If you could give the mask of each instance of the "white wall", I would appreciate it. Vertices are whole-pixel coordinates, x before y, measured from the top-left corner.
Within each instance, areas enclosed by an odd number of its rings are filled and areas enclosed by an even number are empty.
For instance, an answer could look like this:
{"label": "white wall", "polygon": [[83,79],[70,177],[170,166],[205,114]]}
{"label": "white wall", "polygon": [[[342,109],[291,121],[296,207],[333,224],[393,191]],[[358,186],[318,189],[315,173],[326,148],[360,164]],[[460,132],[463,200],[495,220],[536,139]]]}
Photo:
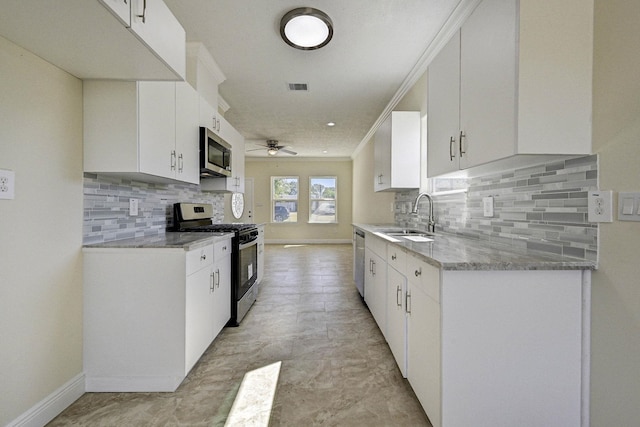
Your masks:
{"label": "white wall", "polygon": [[16,175],[15,200],[0,200],[0,425],[7,424],[82,372],[82,282],[81,261],[82,225],[82,82],[0,37],[0,168],[14,170]]}
{"label": "white wall", "polygon": [[[635,426],[640,424],[640,265],[638,261],[640,252],[640,222],[615,222],[600,224],[600,268],[592,276],[592,318],[591,423],[592,427],[619,426]],[[640,16],[640,2],[625,0],[596,0],[595,20],[593,132],[593,148],[600,156],[600,188],[617,191],[640,191],[640,28],[637,21]]]}
{"label": "white wall", "polygon": [[[245,177],[254,179],[254,223],[266,223],[265,230],[265,238],[267,243],[271,242],[278,243],[282,242],[293,243],[308,242],[315,243],[352,241],[352,164],[351,159],[314,159],[277,157],[279,158],[246,158]],[[338,181],[337,198],[337,206],[338,224],[328,224],[308,223],[309,215],[309,176],[337,176]],[[271,223],[271,176],[299,176],[298,220],[296,223]]]}

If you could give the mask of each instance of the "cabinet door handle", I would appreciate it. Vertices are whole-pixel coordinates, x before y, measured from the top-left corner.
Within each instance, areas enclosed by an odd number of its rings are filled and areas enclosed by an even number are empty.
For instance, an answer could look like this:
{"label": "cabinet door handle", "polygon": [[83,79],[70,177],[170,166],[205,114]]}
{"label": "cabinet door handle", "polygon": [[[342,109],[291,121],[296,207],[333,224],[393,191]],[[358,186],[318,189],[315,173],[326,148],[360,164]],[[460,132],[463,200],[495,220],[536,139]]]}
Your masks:
{"label": "cabinet door handle", "polygon": [[450,145],[449,149],[450,153],[450,161],[454,161],[453,160],[455,157],[455,155],[453,151],[453,147],[455,142],[455,139],[452,135],[450,138]]}
{"label": "cabinet door handle", "polygon": [[136,15],[137,17],[142,18],[142,23],[144,24],[146,21],[146,5],[147,1],[145,0],[143,0],[143,11],[141,15]]}
{"label": "cabinet door handle", "polygon": [[216,288],[219,288],[220,282],[220,271],[218,268],[216,271],[217,277],[215,285],[216,285]]}
{"label": "cabinet door handle", "polygon": [[402,291],[400,285],[397,285],[396,298],[397,296],[396,300],[397,306],[400,307],[402,306]]}
{"label": "cabinet door handle", "polygon": [[375,277],[376,273],[375,269],[376,263],[376,262],[372,260],[372,273]]}
{"label": "cabinet door handle", "polygon": [[406,299],[405,304],[405,309],[406,313],[411,314],[411,296],[410,291],[407,291],[405,299]]}
{"label": "cabinet door handle", "polygon": [[178,172],[181,173],[183,172],[183,155],[181,152],[178,157]]}
{"label": "cabinet door handle", "polygon": [[417,277],[421,275],[421,268],[420,267],[417,271],[416,269],[414,273],[415,275]]}
{"label": "cabinet door handle", "polygon": [[395,261],[397,257],[396,258],[395,252],[391,257],[391,259]]}
{"label": "cabinet door handle", "polygon": [[203,261],[206,260],[206,254],[202,254],[200,258],[202,262]]}
{"label": "cabinet door handle", "polygon": [[220,124],[220,120],[218,119],[216,119],[217,124],[216,127],[217,131],[219,132],[221,127]]}
{"label": "cabinet door handle", "polygon": [[460,157],[461,157],[467,152],[463,150],[463,139],[466,138],[464,131],[460,131],[460,135],[459,146]]}
{"label": "cabinet door handle", "polygon": [[214,280],[215,274],[215,272],[211,272],[210,277],[210,291],[212,294],[215,290],[215,285],[214,287],[215,278]]}
{"label": "cabinet door handle", "polygon": [[381,184],[379,185],[383,184],[383,179],[382,181],[383,174],[379,174],[378,177],[378,184]]}
{"label": "cabinet door handle", "polygon": [[175,170],[176,166],[176,152],[177,151],[173,150],[171,152],[171,170]]}

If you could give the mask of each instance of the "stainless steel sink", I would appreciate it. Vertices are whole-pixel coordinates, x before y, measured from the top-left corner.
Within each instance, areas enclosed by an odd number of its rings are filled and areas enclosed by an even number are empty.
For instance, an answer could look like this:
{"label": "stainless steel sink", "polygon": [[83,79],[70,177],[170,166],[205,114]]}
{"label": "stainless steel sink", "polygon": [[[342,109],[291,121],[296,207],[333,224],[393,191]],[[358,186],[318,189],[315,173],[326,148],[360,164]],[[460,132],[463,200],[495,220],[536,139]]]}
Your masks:
{"label": "stainless steel sink", "polygon": [[423,230],[413,229],[396,228],[392,229],[385,229],[379,230],[376,232],[391,239],[396,239],[401,238],[409,240],[415,242],[433,242],[435,237],[433,233],[430,233]]}
{"label": "stainless steel sink", "polygon": [[387,229],[383,230],[379,230],[380,233],[390,236],[397,237],[409,236],[413,236],[434,237],[433,233],[429,233],[423,230],[413,229]]}

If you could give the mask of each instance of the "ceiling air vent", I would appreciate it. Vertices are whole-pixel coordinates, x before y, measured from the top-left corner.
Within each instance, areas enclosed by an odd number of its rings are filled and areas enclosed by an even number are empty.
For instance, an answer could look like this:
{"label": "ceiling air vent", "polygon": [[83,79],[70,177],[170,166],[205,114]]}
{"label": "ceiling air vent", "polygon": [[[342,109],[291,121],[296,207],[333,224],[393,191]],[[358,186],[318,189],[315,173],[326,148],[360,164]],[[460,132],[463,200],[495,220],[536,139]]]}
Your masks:
{"label": "ceiling air vent", "polygon": [[308,85],[305,83],[288,83],[288,89],[291,91],[308,91]]}

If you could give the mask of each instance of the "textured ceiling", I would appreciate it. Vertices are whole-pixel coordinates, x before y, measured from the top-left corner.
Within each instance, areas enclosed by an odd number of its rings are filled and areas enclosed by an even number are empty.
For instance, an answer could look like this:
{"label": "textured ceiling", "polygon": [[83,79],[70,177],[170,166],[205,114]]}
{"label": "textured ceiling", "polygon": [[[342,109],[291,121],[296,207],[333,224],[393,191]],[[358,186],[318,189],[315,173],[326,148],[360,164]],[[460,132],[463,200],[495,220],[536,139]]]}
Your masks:
{"label": "textured ceiling", "polygon": [[[460,0],[323,0],[302,4],[289,0],[164,0],[185,28],[188,41],[201,41],[215,59],[227,78],[219,87],[219,93],[231,107],[224,116],[247,139],[246,150],[258,148],[254,143],[274,139],[298,153],[300,157],[349,157],[376,122]],[[282,41],[279,34],[279,21],[287,11],[300,6],[311,6],[328,13],[334,24],[334,37],[326,47],[313,51],[302,51],[291,48]],[[308,83],[308,92],[290,92],[287,83]],[[266,150],[248,152],[247,156],[266,156]],[[335,122],[337,126],[327,127],[327,122]]]}

